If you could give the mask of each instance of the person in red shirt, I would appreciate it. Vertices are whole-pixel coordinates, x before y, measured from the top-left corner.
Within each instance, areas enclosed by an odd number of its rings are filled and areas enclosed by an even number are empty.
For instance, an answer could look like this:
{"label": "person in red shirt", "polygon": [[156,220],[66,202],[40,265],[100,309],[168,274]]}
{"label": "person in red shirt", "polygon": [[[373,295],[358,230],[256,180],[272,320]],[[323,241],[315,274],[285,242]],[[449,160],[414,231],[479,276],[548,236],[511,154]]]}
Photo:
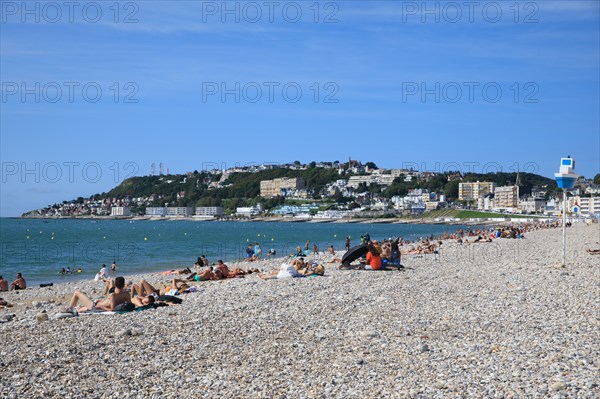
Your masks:
{"label": "person in red shirt", "polygon": [[366,258],[367,264],[365,267],[365,270],[380,270],[382,265],[382,261],[378,251],[377,250],[372,244],[368,244],[368,250]]}

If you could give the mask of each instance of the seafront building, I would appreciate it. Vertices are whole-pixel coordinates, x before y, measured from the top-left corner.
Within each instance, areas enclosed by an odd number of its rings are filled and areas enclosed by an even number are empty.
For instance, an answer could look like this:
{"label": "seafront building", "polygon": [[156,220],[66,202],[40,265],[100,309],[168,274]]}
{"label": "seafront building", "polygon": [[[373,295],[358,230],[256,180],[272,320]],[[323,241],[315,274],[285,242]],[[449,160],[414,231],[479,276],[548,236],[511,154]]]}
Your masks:
{"label": "seafront building", "polygon": [[194,208],[192,207],[166,207],[166,216],[186,217],[190,217],[193,216],[194,212]]}
{"label": "seafront building", "polygon": [[204,217],[208,217],[223,216],[224,214],[224,208],[222,207],[196,207],[194,216]]}
{"label": "seafront building", "polygon": [[194,212],[194,207],[146,207],[146,216],[166,216],[185,217],[189,217],[193,216]]}
{"label": "seafront building", "polygon": [[132,215],[130,207],[120,206],[113,206],[115,207],[111,207],[111,216],[116,217],[120,217],[118,216],[124,217],[128,217]]}
{"label": "seafront building", "polygon": [[256,216],[256,215],[260,214],[261,210],[262,210],[260,206],[258,204],[257,206],[251,207],[237,207],[236,210],[236,215],[246,217]]}
{"label": "seafront building", "polygon": [[146,211],[145,212],[146,216],[159,216],[161,217],[166,215],[166,208],[164,207],[146,207]]}
{"label": "seafront building", "polygon": [[485,197],[486,194],[490,193],[494,193],[495,183],[491,182],[467,182],[459,183],[459,201],[477,201],[481,198]]}
{"label": "seafront building", "polygon": [[272,211],[271,213],[277,215],[286,215],[305,214],[309,214],[310,212],[319,208],[319,205],[314,204],[306,205],[294,206],[290,205],[286,205]]}
{"label": "seafront building", "polygon": [[526,197],[519,201],[519,209],[528,214],[540,213],[545,211],[546,207],[546,202],[544,198],[534,197],[535,196]]}
{"label": "seafront building", "polygon": [[585,216],[589,216],[600,215],[600,196],[594,196],[592,197],[580,197],[576,199],[576,204],[578,203],[580,209],[580,213]]}
{"label": "seafront building", "polygon": [[517,210],[519,207],[519,186],[503,186],[501,187],[496,187],[494,191],[494,203],[493,208],[499,209],[512,210]]}
{"label": "seafront building", "polygon": [[299,178],[292,178],[285,177],[281,178],[277,178],[272,180],[264,180],[260,182],[260,196],[264,198],[270,198],[278,196],[286,196],[288,191],[296,191],[301,190],[305,188],[305,183],[303,179]]}
{"label": "seafront building", "polygon": [[391,175],[373,174],[368,175],[360,176],[353,176],[349,177],[347,184],[348,187],[355,189],[359,187],[359,185],[363,183],[369,186],[372,184],[378,184],[384,186],[388,186],[392,184],[395,178]]}

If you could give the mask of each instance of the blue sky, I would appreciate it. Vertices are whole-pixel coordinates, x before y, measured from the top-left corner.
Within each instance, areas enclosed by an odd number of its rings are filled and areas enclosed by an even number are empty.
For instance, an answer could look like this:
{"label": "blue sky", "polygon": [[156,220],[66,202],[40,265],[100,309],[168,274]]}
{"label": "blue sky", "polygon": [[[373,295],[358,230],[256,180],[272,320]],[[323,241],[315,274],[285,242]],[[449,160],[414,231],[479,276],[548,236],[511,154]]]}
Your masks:
{"label": "blue sky", "polygon": [[[80,2],[72,11],[58,1],[59,11],[44,3],[27,2],[28,15],[21,3],[2,0],[0,35],[1,54],[0,151],[2,165],[0,216],[11,216],[52,203],[109,190],[129,174],[148,175],[150,164],[162,162],[173,173],[182,173],[210,165],[234,166],[251,163],[359,159],[387,167],[418,166],[421,170],[503,171],[529,171],[551,177],[558,169],[560,157],[570,154],[577,159],[577,171],[589,178],[600,171],[599,110],[600,38],[600,10],[598,1],[481,2],[472,10],[463,2],[394,2],[354,1],[320,2],[318,16],[313,2],[278,2],[274,9],[266,2],[226,2],[232,13],[226,14],[221,2],[179,1],[120,2],[117,16],[113,2]],[[93,103],[98,87],[102,92]]]}

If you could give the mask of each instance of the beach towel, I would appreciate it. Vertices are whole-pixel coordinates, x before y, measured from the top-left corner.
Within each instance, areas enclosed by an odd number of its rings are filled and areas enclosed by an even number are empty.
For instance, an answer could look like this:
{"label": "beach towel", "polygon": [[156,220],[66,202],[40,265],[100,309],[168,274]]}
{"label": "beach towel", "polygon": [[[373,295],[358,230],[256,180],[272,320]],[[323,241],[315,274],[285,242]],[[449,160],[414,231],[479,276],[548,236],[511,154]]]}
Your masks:
{"label": "beach towel", "polygon": [[169,302],[176,304],[180,304],[184,301],[182,299],[175,296],[169,295],[162,295],[158,297],[159,302],[160,301]]}

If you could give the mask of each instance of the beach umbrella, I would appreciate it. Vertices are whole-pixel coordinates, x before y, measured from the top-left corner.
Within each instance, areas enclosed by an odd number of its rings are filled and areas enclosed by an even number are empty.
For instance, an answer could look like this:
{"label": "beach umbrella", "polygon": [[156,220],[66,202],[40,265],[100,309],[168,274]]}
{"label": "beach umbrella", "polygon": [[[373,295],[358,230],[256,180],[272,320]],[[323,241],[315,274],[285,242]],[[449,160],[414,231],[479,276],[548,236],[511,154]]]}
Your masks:
{"label": "beach umbrella", "polygon": [[342,264],[347,265],[363,256],[367,253],[367,244],[361,244],[351,248],[346,252],[342,258]]}

